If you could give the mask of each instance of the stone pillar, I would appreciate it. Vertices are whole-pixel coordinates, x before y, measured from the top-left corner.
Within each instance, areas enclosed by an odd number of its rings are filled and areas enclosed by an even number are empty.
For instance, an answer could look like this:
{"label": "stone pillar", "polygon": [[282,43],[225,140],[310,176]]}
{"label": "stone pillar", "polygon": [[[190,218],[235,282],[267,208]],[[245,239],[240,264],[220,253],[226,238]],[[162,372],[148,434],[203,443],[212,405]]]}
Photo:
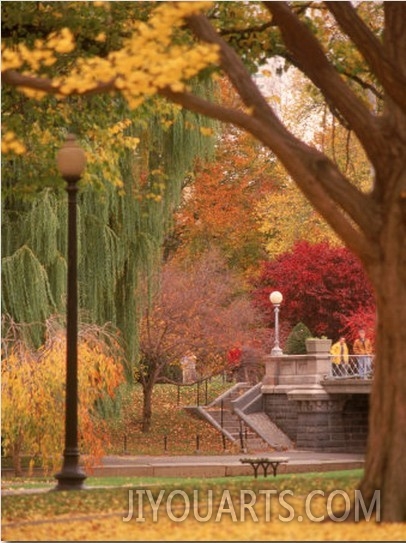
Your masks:
{"label": "stone pillar", "polygon": [[182,370],[182,383],[192,383],[197,380],[196,363],[196,356],[191,354],[182,358],[181,362]]}
{"label": "stone pillar", "polygon": [[280,356],[268,356],[264,358],[265,366],[265,375],[262,381],[263,385],[272,387],[279,384],[279,378],[280,366],[286,357],[282,355]]}
{"label": "stone pillar", "polygon": [[276,386],[289,387],[297,387],[318,385],[326,376],[330,374],[331,364],[330,355],[326,353],[314,355],[292,355],[268,356],[264,358],[265,366],[265,375],[263,379],[263,392],[266,392]]}

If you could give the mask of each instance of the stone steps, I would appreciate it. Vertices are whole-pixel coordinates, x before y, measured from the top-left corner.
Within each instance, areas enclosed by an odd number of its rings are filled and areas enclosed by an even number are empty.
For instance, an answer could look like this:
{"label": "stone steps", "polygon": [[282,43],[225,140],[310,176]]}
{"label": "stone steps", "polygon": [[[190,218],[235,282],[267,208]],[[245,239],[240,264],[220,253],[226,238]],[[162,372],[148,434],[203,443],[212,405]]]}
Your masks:
{"label": "stone steps", "polygon": [[235,442],[242,444],[242,449],[247,451],[264,450],[269,450],[269,445],[236,414],[233,409],[233,401],[238,399],[249,390],[253,387],[247,383],[241,383],[237,386],[233,387],[226,396],[223,395],[215,400],[208,406],[202,407],[206,414],[210,417],[223,429],[233,438]]}

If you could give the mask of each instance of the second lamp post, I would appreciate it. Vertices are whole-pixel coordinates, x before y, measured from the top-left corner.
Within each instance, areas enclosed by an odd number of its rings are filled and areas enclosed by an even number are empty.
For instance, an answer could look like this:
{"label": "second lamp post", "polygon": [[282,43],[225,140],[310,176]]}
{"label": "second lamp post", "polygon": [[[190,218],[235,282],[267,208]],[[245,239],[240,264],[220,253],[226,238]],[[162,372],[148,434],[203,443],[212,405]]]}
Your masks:
{"label": "second lamp post", "polygon": [[278,291],[273,291],[270,295],[270,300],[274,307],[275,319],[275,340],[273,349],[271,351],[271,356],[278,356],[283,354],[282,350],[279,345],[279,307],[283,299],[282,294]]}

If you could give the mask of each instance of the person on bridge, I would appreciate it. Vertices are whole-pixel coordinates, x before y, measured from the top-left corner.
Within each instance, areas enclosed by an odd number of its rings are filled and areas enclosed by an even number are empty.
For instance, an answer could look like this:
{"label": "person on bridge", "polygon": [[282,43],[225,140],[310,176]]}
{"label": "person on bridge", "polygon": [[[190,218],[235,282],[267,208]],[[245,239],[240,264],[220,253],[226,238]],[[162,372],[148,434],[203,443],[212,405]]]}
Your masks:
{"label": "person on bridge", "polygon": [[333,344],[330,350],[330,354],[332,355],[332,376],[345,376],[349,374],[348,370],[349,368],[349,352],[345,337],[341,336],[337,342]]}
{"label": "person on bridge", "polygon": [[359,329],[359,337],[355,341],[353,347],[354,354],[357,355],[358,367],[358,372],[360,377],[364,378],[370,374],[372,370],[372,346],[371,342],[366,336],[365,329]]}

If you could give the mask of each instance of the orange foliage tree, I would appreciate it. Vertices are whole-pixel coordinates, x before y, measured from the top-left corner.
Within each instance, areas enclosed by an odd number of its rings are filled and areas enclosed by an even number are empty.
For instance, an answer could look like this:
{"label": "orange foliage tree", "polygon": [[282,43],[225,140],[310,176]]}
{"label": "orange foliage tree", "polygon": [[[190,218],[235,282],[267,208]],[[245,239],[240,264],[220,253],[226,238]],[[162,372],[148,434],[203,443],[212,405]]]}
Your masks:
{"label": "orange foliage tree", "polygon": [[[273,155],[250,135],[234,127],[224,127],[219,135],[214,160],[209,163],[201,163],[197,165],[193,184],[186,186],[183,192],[183,202],[176,215],[176,228],[175,235],[179,244],[178,255],[197,256],[206,251],[209,246],[217,247],[232,267],[242,271],[252,268],[257,262],[265,257],[264,247],[265,243],[264,235],[260,232],[258,220],[255,211],[255,205],[274,188],[273,171],[276,163]],[[230,87],[223,80],[220,85],[222,99],[225,103],[232,102],[234,95],[230,95]]]}
{"label": "orange foliage tree", "polygon": [[[25,342],[7,336],[3,338],[2,387],[2,443],[4,454],[12,456],[16,476],[22,474],[21,459],[22,454],[29,456],[32,464],[36,458],[41,460],[42,466],[46,469],[58,467],[63,447],[64,419],[55,414],[64,412],[64,395],[66,363],[66,344],[65,335],[61,328],[56,328],[51,320],[47,322],[47,338],[45,344],[37,350],[30,350]],[[107,436],[103,422],[97,415],[95,407],[96,401],[105,395],[114,396],[114,391],[123,380],[123,368],[120,358],[120,349],[113,337],[100,327],[88,326],[80,330],[78,347],[79,367],[79,411],[81,444],[86,454],[85,460],[89,466],[102,455]]]}

